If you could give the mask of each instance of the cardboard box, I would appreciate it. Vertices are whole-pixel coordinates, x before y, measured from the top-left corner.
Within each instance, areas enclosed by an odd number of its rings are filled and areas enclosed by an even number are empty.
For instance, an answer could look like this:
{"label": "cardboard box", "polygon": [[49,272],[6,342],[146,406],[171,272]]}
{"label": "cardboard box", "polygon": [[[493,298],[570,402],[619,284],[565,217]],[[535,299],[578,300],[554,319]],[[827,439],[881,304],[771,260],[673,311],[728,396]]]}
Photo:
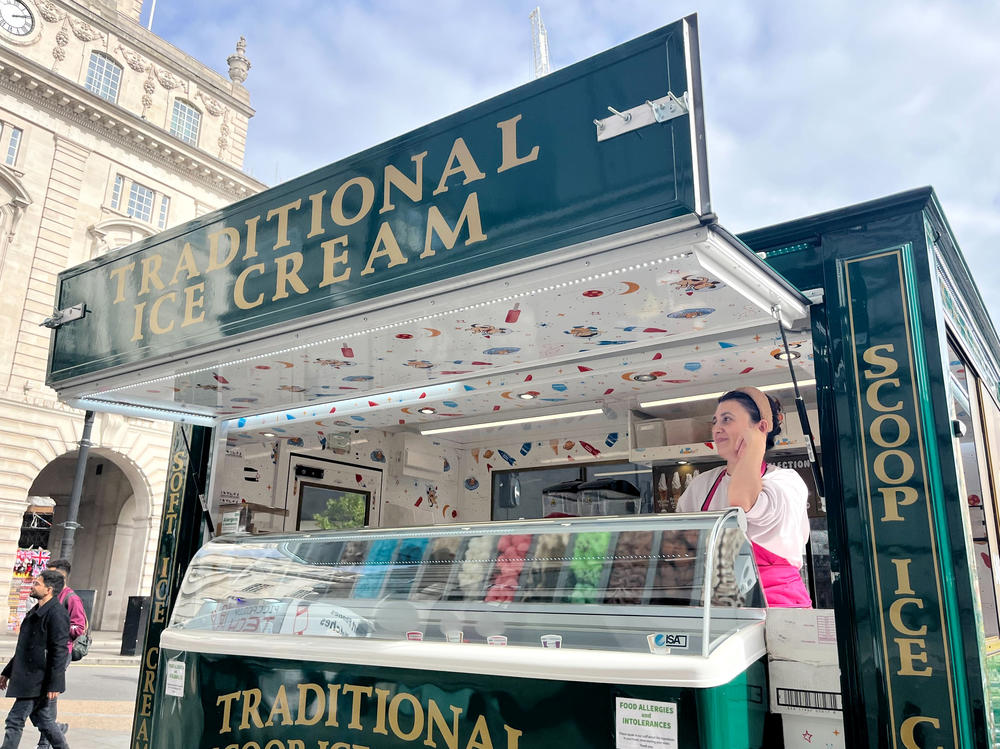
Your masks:
{"label": "cardboard box", "polygon": [[843,717],[841,713],[825,717],[782,715],[782,721],[784,749],[816,749],[820,747],[824,749],[846,749],[843,726]]}
{"label": "cardboard box", "polygon": [[784,715],[834,716],[840,714],[843,708],[840,680],[840,670],[838,666],[818,666],[814,664],[791,661],[768,661],[768,676],[770,695],[770,711]]}
{"label": "cardboard box", "polygon": [[831,665],[835,666],[839,664],[836,641],[836,631],[834,613],[832,609],[814,609],[770,608],[767,612],[765,635],[769,660],[795,661],[820,665]]}
{"label": "cardboard box", "polygon": [[712,441],[710,421],[706,418],[698,419],[687,418],[670,420],[664,422],[666,445],[678,445]]}
{"label": "cardboard box", "polygon": [[634,431],[635,447],[639,449],[655,447],[660,447],[665,445],[664,428],[664,424],[663,420],[657,419],[634,422]]}

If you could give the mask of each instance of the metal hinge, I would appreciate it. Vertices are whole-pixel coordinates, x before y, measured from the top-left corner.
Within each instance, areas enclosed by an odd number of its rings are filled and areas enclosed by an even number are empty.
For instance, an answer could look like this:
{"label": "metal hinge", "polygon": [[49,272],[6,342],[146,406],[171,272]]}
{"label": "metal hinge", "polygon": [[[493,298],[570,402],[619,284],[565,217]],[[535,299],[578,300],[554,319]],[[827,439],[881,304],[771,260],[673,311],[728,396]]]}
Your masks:
{"label": "metal hinge", "polygon": [[85,303],[81,303],[53,313],[51,317],[46,318],[40,325],[51,329],[57,329],[67,323],[83,318],[87,312],[87,308]]}
{"label": "metal hinge", "polygon": [[612,116],[594,121],[599,142],[657,123],[664,123],[689,112],[688,94],[686,92],[679,98],[669,91],[666,96],[623,111],[619,111],[609,106]]}

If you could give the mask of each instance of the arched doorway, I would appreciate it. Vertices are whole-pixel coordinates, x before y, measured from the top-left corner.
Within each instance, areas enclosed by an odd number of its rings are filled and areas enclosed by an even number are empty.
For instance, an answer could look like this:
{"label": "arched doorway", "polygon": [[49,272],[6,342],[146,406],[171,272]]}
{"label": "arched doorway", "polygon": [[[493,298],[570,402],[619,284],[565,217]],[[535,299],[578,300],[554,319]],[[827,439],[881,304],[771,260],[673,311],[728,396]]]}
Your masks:
{"label": "arched doorway", "polygon": [[[128,596],[140,594],[143,555],[150,525],[148,503],[149,493],[142,476],[134,465],[118,454],[99,448],[89,453],[77,521],[81,526],[75,533],[71,585],[76,589],[93,589],[95,593],[92,627],[99,629],[116,630],[122,627]],[[55,502],[49,546],[53,558],[60,557],[77,458],[75,451],[52,460],[39,474],[28,492],[33,496],[50,496]]]}

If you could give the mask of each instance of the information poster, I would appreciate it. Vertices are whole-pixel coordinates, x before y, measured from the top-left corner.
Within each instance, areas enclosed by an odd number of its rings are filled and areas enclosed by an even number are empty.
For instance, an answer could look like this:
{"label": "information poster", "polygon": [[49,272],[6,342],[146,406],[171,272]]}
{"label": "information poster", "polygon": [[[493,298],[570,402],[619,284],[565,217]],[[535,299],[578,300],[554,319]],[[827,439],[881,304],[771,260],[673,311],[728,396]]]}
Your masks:
{"label": "information poster", "polygon": [[616,749],[678,749],[678,735],[676,715],[676,703],[643,700],[621,697],[617,697],[616,702],[615,722],[616,728]]}

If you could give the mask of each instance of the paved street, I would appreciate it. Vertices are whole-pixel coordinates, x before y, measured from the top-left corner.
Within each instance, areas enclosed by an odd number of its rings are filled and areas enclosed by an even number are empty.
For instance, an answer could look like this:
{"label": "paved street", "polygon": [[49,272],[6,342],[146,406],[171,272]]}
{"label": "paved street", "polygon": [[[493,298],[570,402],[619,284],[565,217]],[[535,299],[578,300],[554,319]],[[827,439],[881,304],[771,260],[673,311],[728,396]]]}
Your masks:
{"label": "paved street", "polygon": [[[71,665],[67,673],[67,691],[60,697],[58,705],[58,720],[69,724],[68,740],[72,749],[126,749],[129,745],[139,670],[138,657],[120,656],[121,633],[95,631],[90,653],[85,659]],[[0,664],[5,664],[12,654],[17,639],[13,634],[0,637]],[[29,722],[22,737],[21,748],[31,749],[38,744],[38,733]],[[13,700],[8,698],[0,698],[0,720],[4,719]]]}
{"label": "paved street", "polygon": [[[72,749],[126,749],[129,745],[139,668],[135,665],[85,665],[81,662],[72,665],[67,674],[67,691],[58,701],[59,721],[69,723],[68,739]],[[34,748],[38,741],[38,732],[28,723],[20,745],[26,749]],[[5,717],[13,699],[1,698],[0,713]]]}

